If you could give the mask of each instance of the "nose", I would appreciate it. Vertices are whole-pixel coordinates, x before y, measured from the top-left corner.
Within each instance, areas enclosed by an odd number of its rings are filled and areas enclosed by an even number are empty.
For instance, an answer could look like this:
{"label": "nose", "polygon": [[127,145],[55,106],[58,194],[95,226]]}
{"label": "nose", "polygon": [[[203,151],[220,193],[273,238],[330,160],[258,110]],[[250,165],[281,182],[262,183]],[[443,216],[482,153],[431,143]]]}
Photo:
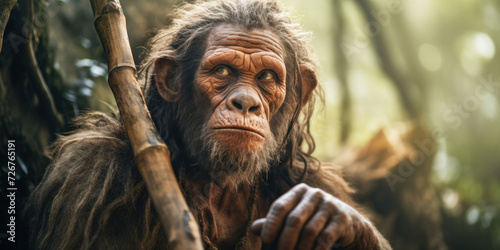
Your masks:
{"label": "nose", "polygon": [[262,105],[259,97],[257,93],[253,90],[244,89],[240,89],[233,92],[229,97],[227,101],[227,105],[231,111],[239,112],[244,115],[251,114],[256,115],[260,115],[262,111]]}

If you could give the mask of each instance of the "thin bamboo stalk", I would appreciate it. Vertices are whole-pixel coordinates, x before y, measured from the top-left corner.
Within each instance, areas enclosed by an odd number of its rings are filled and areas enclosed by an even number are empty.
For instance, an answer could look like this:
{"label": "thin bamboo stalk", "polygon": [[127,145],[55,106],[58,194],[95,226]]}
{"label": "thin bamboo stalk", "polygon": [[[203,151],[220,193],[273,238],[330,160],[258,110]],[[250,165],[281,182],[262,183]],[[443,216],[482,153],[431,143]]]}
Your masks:
{"label": "thin bamboo stalk", "polygon": [[113,92],[131,143],[138,168],[145,182],[168,238],[169,242],[168,249],[203,249],[199,232],[199,228],[189,210],[178,185],[171,165],[170,152],[158,133],[153,123],[137,81],[137,74],[130,47],[126,27],[126,22],[119,0],[91,0],[95,18],[94,23],[108,59],[109,84]]}

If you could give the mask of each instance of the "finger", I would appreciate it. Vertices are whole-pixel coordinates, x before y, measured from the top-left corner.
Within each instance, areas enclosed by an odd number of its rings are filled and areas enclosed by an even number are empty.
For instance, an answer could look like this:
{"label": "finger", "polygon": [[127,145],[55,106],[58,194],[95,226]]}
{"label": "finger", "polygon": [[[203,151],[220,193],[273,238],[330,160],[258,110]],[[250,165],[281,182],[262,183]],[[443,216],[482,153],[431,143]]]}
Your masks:
{"label": "finger", "polygon": [[331,248],[335,243],[338,240],[340,231],[338,224],[332,221],[328,223],[328,224],[320,234],[318,238],[316,240],[314,249],[317,250],[326,250]]}
{"label": "finger", "polygon": [[309,189],[304,195],[302,200],[289,214],[286,219],[283,230],[279,238],[278,249],[294,249],[304,225],[311,217],[315,213],[318,208],[319,204],[323,199],[323,193],[318,189]]}
{"label": "finger", "polygon": [[325,227],[330,219],[332,215],[332,210],[327,204],[323,203],[319,209],[308,222],[307,222],[302,231],[297,245],[297,249],[311,249],[314,245],[316,240],[321,232]]}
{"label": "finger", "polygon": [[266,218],[262,218],[254,221],[251,226],[251,231],[256,234],[259,235],[265,222],[266,222]]}
{"label": "finger", "polygon": [[300,201],[302,197],[309,187],[304,184],[299,184],[283,195],[279,198],[272,204],[266,217],[266,221],[262,227],[261,236],[263,243],[268,244],[272,243],[276,238],[278,234],[281,229],[283,222],[285,218],[288,214],[296,205]]}
{"label": "finger", "polygon": [[333,219],[329,221],[327,225],[316,240],[316,245],[315,249],[330,249],[341,237],[347,230],[347,226],[349,223],[348,218],[345,213],[340,213],[335,215]]}

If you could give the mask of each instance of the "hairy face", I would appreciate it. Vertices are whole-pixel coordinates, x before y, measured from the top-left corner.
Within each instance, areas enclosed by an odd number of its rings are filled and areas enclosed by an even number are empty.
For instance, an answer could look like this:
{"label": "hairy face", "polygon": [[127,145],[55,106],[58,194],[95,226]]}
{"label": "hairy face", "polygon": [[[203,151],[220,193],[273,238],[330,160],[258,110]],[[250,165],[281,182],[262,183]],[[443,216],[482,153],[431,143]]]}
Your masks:
{"label": "hairy face", "polygon": [[223,24],[212,29],[208,36],[192,84],[182,83],[185,92],[179,90],[169,77],[171,69],[179,66],[188,67],[171,59],[160,58],[155,61],[155,80],[158,92],[167,102],[178,102],[180,107],[175,119],[179,119],[182,149],[189,157],[189,163],[200,166],[213,177],[221,181],[229,180],[235,184],[253,181],[255,176],[266,169],[271,161],[276,161],[279,156],[278,147],[287,129],[289,121],[276,122],[276,119],[289,119],[293,113],[293,106],[300,102],[306,103],[316,83],[313,71],[306,67],[301,68],[302,80],[302,96],[286,99],[288,85],[287,80],[287,69],[285,65],[285,51],[279,37],[271,31],[260,29],[245,29],[235,25]]}
{"label": "hairy face", "polygon": [[196,85],[196,91],[210,101],[211,108],[214,112],[207,124],[215,137],[227,149],[235,152],[244,151],[259,151],[270,138],[269,120],[276,112],[284,101],[286,90],[285,76],[286,72],[282,55],[282,51],[278,38],[269,32],[258,30],[247,32],[242,31],[232,26],[222,25],[213,30],[209,36],[207,50],[200,65]]}
{"label": "hairy face", "polygon": [[251,181],[255,175],[267,167],[270,157],[276,155],[277,143],[270,129],[269,123],[271,118],[278,110],[284,101],[286,92],[286,71],[283,56],[283,50],[278,37],[269,31],[261,30],[246,31],[231,25],[220,25],[212,30],[208,38],[206,51],[202,58],[195,82],[195,92],[202,98],[208,101],[209,109],[212,113],[202,128],[202,140],[203,152],[209,152],[209,163],[207,167],[218,176],[230,175],[233,182],[245,181]]}

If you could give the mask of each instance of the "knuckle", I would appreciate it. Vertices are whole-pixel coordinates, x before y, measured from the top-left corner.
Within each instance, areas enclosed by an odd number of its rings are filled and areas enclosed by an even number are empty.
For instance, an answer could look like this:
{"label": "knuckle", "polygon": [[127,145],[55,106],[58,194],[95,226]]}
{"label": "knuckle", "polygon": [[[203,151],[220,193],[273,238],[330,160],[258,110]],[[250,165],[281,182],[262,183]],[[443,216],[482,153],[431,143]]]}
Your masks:
{"label": "knuckle", "polygon": [[333,212],[337,212],[341,210],[340,208],[339,210],[339,205],[335,199],[333,199],[329,198],[331,199],[326,199],[324,202],[324,206],[328,209]]}
{"label": "knuckle", "polygon": [[324,197],[324,195],[321,189],[317,188],[312,188],[310,192],[311,192],[311,198],[314,199],[320,199]]}
{"label": "knuckle", "polygon": [[271,209],[271,214],[274,215],[279,215],[285,212],[286,208],[286,203],[279,201],[275,201],[272,206]]}
{"label": "knuckle", "polygon": [[348,216],[344,214],[342,214],[335,217],[335,230],[337,230],[340,232],[346,233],[352,229],[353,228],[353,224],[351,218]]}
{"label": "knuckle", "polygon": [[286,226],[291,227],[296,227],[300,226],[303,222],[303,217],[297,214],[291,214],[287,217]]}
{"label": "knuckle", "polygon": [[316,227],[312,225],[308,225],[303,229],[303,233],[302,233],[305,238],[310,239],[316,236],[319,232],[318,227]]}
{"label": "knuckle", "polygon": [[337,208],[337,204],[336,204],[335,200],[331,199],[327,199],[325,202],[325,205],[329,208]]}
{"label": "knuckle", "polygon": [[318,246],[322,248],[322,249],[326,249],[330,247],[333,243],[335,241],[333,233],[330,231],[323,231],[317,239],[316,241]]}
{"label": "knuckle", "polygon": [[303,191],[307,189],[312,188],[310,186],[304,183],[299,183],[301,184],[297,184],[293,189],[299,191]]}
{"label": "knuckle", "polygon": [[337,222],[341,225],[347,225],[351,223],[350,215],[349,217],[348,214],[343,211],[339,211],[338,215],[337,216]]}

